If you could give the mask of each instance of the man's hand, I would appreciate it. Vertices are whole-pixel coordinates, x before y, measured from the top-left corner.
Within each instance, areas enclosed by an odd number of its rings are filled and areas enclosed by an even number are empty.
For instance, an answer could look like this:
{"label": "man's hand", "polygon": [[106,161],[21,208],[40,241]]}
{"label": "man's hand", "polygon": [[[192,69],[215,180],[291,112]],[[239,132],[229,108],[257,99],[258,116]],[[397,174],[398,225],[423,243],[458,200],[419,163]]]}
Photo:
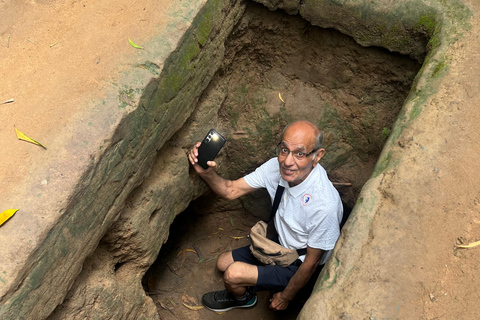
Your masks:
{"label": "man's hand", "polygon": [[201,144],[201,142],[197,142],[188,154],[188,157],[189,161],[192,165],[196,171],[196,172],[200,174],[205,173],[211,168],[215,169],[216,165],[217,164],[213,161],[208,161],[207,164],[210,167],[206,170],[204,169],[198,164],[198,149]]}
{"label": "man's hand", "polygon": [[228,200],[232,200],[244,195],[255,190],[255,189],[246,182],[244,177],[234,181],[225,179],[218,175],[215,170],[216,168],[216,161],[207,161],[208,169],[203,169],[198,163],[198,149],[202,142],[197,142],[191,150],[187,154],[189,162],[200,176],[216,194]]}
{"label": "man's hand", "polygon": [[279,292],[275,293],[270,301],[271,302],[269,308],[275,311],[278,311],[283,310],[287,308],[290,301],[290,300],[285,297],[283,293],[284,292]]}

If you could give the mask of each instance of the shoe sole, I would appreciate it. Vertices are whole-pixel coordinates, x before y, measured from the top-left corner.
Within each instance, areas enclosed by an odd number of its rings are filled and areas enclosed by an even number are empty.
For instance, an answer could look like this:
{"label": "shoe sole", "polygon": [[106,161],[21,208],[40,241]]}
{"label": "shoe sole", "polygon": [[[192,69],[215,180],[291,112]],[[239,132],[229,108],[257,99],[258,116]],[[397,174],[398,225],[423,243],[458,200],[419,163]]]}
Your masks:
{"label": "shoe sole", "polygon": [[240,308],[249,308],[255,306],[257,302],[257,298],[255,295],[255,300],[252,304],[248,305],[235,306],[223,309],[214,309],[209,307],[205,305],[204,305],[206,308],[215,312],[225,312],[233,309]]}

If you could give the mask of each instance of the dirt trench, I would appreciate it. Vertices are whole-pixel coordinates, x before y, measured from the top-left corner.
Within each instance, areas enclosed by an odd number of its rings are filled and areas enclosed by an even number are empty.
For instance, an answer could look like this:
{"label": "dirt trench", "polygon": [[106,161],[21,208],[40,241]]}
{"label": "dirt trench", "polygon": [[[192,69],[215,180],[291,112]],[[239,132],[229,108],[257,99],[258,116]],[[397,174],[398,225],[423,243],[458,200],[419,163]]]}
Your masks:
{"label": "dirt trench", "polygon": [[[326,168],[340,193],[347,213],[351,210],[363,185],[370,175],[386,139],[420,66],[415,60],[378,48],[363,48],[348,37],[336,31],[313,26],[298,16],[292,16],[280,11],[272,12],[260,5],[252,3],[228,39],[224,62],[200,100],[198,110],[202,110],[202,106],[221,104],[215,117],[219,118],[223,126],[217,129],[227,136],[229,141],[219,156],[219,162],[228,168],[225,175],[235,178],[252,171],[258,165],[273,155],[276,139],[284,125],[293,120],[308,119],[318,125],[324,132],[327,155],[321,164]],[[208,194],[191,203],[188,209],[177,217],[170,229],[169,240],[162,248],[158,259],[145,275],[143,283],[146,292],[155,301],[161,319],[210,319],[213,313],[207,309],[191,310],[183,305],[184,299],[191,299],[187,304],[200,304],[202,293],[223,288],[222,276],[215,268],[216,259],[221,252],[247,245],[246,235],[250,227],[269,210],[269,202],[264,193],[260,192],[252,196],[229,203]],[[305,297],[294,300],[287,311],[274,313],[267,308],[270,292],[259,293],[259,304],[251,310],[233,310],[228,312],[229,319],[242,319],[247,316],[257,319],[294,319],[303,305]],[[191,124],[200,115],[195,114],[188,120]]]}

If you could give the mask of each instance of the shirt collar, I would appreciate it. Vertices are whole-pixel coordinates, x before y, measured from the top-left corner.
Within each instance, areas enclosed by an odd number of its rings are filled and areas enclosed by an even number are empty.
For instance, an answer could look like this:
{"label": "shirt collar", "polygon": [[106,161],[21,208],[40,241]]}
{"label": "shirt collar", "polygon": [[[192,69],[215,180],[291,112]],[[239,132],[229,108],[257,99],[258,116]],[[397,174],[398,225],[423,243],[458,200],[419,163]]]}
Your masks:
{"label": "shirt collar", "polygon": [[289,186],[287,181],[285,181],[281,176],[280,180],[279,185],[283,186],[293,197],[296,197],[304,194],[317,179],[318,173],[319,175],[319,171],[318,169],[319,165],[316,165],[304,181],[299,184],[299,185],[292,187]]}

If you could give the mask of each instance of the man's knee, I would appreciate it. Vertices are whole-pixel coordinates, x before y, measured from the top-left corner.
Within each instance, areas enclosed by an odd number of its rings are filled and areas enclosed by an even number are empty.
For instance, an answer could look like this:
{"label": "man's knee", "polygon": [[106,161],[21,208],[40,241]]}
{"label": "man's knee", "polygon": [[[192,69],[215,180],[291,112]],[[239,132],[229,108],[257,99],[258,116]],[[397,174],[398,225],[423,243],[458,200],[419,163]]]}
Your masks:
{"label": "man's knee", "polygon": [[224,275],[224,279],[225,283],[232,285],[255,285],[258,279],[258,275],[257,266],[251,265],[247,263],[241,262],[234,262],[228,266],[228,267],[225,271]]}
{"label": "man's knee", "polygon": [[217,260],[217,268],[222,272],[223,272],[234,262],[232,254],[232,251],[227,251],[229,252],[224,252],[221,254],[220,255]]}
{"label": "man's knee", "polygon": [[236,264],[235,262],[231,264],[226,269],[224,275],[224,280],[226,283],[233,284],[239,283],[242,278],[243,273],[242,264],[237,262]]}

